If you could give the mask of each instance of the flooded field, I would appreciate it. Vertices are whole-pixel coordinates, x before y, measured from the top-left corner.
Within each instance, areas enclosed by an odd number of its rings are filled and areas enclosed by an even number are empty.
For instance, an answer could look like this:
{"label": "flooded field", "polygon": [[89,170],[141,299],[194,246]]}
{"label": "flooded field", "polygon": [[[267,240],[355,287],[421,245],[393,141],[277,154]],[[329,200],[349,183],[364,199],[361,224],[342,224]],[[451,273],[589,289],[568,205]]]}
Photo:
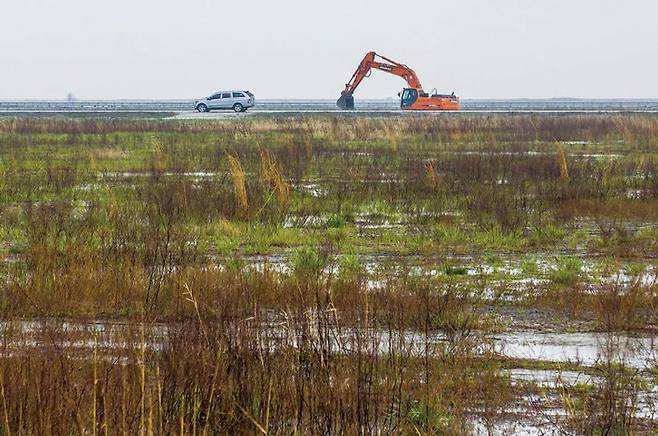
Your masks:
{"label": "flooded field", "polygon": [[658,425],[658,118],[652,114],[462,114],[458,117],[266,115],[215,120],[183,120],[7,117],[0,119],[0,413],[2,433],[108,433],[344,434],[654,434]]}

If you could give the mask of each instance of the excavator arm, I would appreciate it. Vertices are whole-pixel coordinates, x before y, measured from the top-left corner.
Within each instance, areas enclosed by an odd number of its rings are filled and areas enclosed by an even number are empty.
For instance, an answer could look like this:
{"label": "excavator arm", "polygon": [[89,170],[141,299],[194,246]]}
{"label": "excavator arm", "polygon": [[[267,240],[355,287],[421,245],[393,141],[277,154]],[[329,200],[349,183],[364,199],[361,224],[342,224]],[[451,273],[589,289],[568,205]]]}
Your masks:
{"label": "excavator arm", "polygon": [[337,106],[342,109],[354,109],[354,103],[353,93],[365,77],[368,77],[372,69],[376,69],[399,76],[405,79],[410,88],[422,89],[422,86],[415,72],[410,68],[405,65],[399,63],[371,51],[367,53],[361,62],[342,92],[340,97],[337,102]]}

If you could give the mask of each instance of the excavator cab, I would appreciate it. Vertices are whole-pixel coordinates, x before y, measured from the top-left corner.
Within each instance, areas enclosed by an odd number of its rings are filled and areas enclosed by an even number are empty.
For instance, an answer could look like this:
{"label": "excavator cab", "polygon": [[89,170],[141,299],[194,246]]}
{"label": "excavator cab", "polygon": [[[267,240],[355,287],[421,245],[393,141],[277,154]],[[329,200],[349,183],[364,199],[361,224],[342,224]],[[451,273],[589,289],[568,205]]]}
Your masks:
{"label": "excavator cab", "polygon": [[413,88],[405,88],[402,93],[401,98],[401,108],[410,107],[417,101],[418,97],[418,90]]}

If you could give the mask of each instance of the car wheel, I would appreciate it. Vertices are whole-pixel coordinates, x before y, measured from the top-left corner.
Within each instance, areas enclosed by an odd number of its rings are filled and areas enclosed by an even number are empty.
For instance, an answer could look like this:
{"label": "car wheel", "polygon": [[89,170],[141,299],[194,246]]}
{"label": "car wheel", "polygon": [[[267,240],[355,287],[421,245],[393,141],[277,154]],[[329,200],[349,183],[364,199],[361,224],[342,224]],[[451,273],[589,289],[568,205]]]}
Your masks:
{"label": "car wheel", "polygon": [[201,104],[197,106],[197,110],[200,112],[208,112],[208,108],[205,104]]}
{"label": "car wheel", "polygon": [[244,108],[243,104],[237,103],[233,105],[233,109],[236,113],[241,112],[243,112]]}

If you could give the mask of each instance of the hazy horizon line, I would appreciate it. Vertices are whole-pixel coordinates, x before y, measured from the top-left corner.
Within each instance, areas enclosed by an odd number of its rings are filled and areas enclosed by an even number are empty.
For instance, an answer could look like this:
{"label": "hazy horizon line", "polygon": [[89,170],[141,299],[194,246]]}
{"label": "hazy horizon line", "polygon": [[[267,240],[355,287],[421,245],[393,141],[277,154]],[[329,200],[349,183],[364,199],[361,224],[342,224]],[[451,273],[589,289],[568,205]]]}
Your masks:
{"label": "hazy horizon line", "polygon": [[[658,97],[634,97],[630,98],[618,97],[597,97],[593,98],[585,97],[510,97],[506,98],[484,97],[459,97],[463,101],[545,101],[549,100],[560,101],[658,101]],[[131,98],[127,97],[115,98],[84,98],[74,97],[73,99],[61,98],[62,99],[42,98],[0,98],[0,102],[67,102],[104,101],[185,101],[198,99],[200,97],[180,98],[173,97],[163,98]],[[277,97],[263,98],[256,97],[258,101],[332,101],[337,99],[337,97],[306,98],[281,98]],[[376,98],[360,98],[356,97],[355,100],[366,101],[398,101],[399,99],[394,97]]]}

